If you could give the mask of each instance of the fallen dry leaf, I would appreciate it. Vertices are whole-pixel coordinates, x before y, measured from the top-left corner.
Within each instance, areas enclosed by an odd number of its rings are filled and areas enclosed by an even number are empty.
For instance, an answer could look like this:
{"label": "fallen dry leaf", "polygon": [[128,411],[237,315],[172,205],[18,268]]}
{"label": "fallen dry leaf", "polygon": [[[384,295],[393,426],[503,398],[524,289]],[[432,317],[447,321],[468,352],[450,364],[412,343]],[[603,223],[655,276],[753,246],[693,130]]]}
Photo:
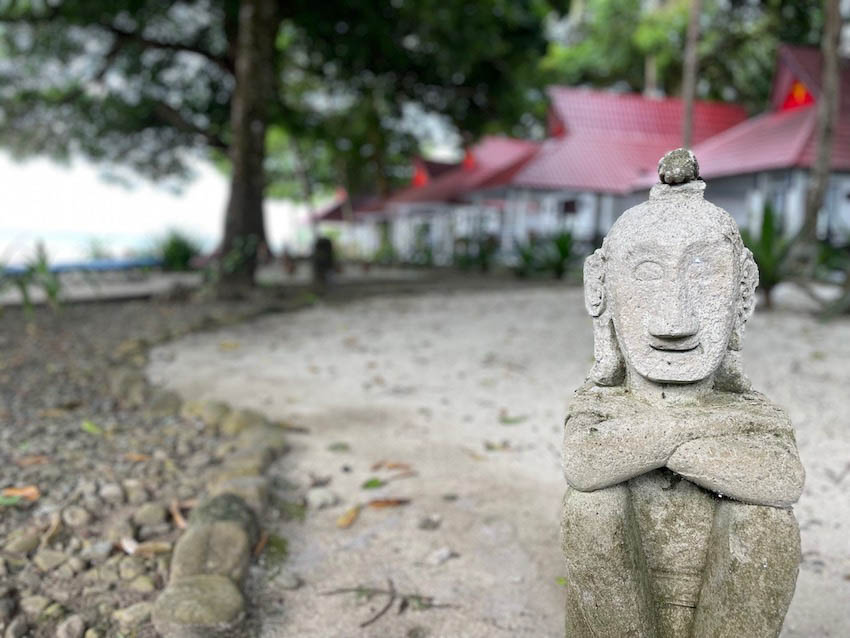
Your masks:
{"label": "fallen dry leaf", "polygon": [[416,471],[410,470],[401,473],[390,476],[387,480],[390,481],[414,477],[418,475]]}
{"label": "fallen dry leaf", "polygon": [[397,470],[412,471],[412,467],[409,464],[401,462],[387,462],[385,466],[387,470]]}
{"label": "fallen dry leaf", "polygon": [[375,463],[371,466],[371,471],[375,471],[379,470],[383,468],[386,462],[382,460]]}
{"label": "fallen dry leaf", "polygon": [[217,345],[221,351],[232,351],[237,349],[241,346],[238,342],[232,341],[222,341]]}
{"label": "fallen dry leaf", "polygon": [[150,455],[132,452],[128,452],[124,454],[124,459],[131,462],[145,462],[151,459]]}
{"label": "fallen dry leaf", "polygon": [[8,497],[19,497],[28,501],[33,502],[39,499],[41,495],[39,488],[34,485],[26,485],[28,486],[16,487],[7,487],[2,490],[2,495]]}
{"label": "fallen dry leaf", "polygon": [[254,546],[253,554],[255,558],[260,556],[265,548],[269,540],[270,536],[267,530],[263,530],[259,539],[255,547]]}
{"label": "fallen dry leaf", "polygon": [[172,551],[172,543],[164,541],[148,541],[138,544],[135,548],[134,555],[151,556],[154,555],[168,553]]}
{"label": "fallen dry leaf", "polygon": [[60,530],[62,525],[61,516],[59,512],[54,512],[51,516],[49,527],[40,540],[39,547],[43,549],[51,543],[57,535]]}
{"label": "fallen dry leaf", "polygon": [[51,419],[56,418],[61,418],[68,414],[68,410],[61,408],[47,408],[42,410],[38,412],[39,417]]}
{"label": "fallen dry leaf", "polygon": [[23,456],[16,460],[16,464],[20,467],[27,467],[37,465],[45,464],[50,461],[49,457],[45,455],[30,455],[28,456]]}
{"label": "fallen dry leaf", "polygon": [[368,506],[375,508],[386,508],[403,506],[411,503],[410,499],[398,498],[390,498],[386,499],[376,499],[369,501]]}
{"label": "fallen dry leaf", "polygon": [[180,510],[180,504],[176,499],[171,502],[169,509],[173,519],[174,523],[177,528],[182,530],[186,529],[188,525],[186,520],[183,516]]}
{"label": "fallen dry leaf", "polygon": [[343,529],[349,528],[356,520],[361,509],[361,505],[356,505],[350,508],[339,517],[336,522],[337,527]]}

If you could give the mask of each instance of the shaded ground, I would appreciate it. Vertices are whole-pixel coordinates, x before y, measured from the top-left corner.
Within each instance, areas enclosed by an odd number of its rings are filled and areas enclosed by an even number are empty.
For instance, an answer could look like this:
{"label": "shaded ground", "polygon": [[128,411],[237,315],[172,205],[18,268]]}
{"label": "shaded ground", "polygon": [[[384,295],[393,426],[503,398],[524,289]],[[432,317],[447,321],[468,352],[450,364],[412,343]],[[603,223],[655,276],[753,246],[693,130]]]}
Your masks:
{"label": "shaded ground", "polygon": [[[275,531],[290,540],[290,557],[282,574],[255,574],[255,603],[261,607],[259,635],[319,637],[378,636],[420,637],[562,636],[562,560],[557,545],[557,517],[563,485],[560,469],[561,422],[572,390],[582,382],[591,362],[592,336],[579,289],[547,289],[379,298],[341,306],[319,306],[294,315],[276,316],[179,341],[153,351],[150,377],[190,398],[220,398],[308,428],[308,433],[292,436],[293,450],[274,466],[279,509],[291,512],[304,497],[313,505],[303,519],[281,522]],[[846,423],[846,390],[850,375],[850,325],[846,320],[822,325],[805,315],[757,313],[748,330],[744,353],[745,367],[757,387],[788,410],[797,429],[800,452],[808,473],[806,490],[796,510],[801,525],[804,557],[796,592],[783,637],[846,636],[850,631],[850,548],[846,540],[850,525],[850,435]],[[322,595],[337,588],[389,588],[388,580],[399,592],[430,597],[397,601],[389,613],[361,629],[387,602],[387,596]],[[375,499],[410,499],[401,507],[365,507],[349,528],[339,528],[339,519],[352,507]]]}

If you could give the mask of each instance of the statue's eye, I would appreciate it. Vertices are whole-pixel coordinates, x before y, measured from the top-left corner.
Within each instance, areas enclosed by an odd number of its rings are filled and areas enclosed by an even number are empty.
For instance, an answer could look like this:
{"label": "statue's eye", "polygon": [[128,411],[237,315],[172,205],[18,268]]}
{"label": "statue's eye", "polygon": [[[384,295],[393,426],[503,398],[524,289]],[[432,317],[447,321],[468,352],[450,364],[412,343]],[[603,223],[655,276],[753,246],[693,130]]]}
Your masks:
{"label": "statue's eye", "polygon": [[641,281],[649,281],[661,279],[663,276],[663,267],[659,263],[651,261],[644,261],[637,265],[634,270],[634,278]]}
{"label": "statue's eye", "polygon": [[700,256],[693,257],[688,265],[688,276],[692,278],[698,278],[704,275],[708,270],[708,263],[706,259]]}

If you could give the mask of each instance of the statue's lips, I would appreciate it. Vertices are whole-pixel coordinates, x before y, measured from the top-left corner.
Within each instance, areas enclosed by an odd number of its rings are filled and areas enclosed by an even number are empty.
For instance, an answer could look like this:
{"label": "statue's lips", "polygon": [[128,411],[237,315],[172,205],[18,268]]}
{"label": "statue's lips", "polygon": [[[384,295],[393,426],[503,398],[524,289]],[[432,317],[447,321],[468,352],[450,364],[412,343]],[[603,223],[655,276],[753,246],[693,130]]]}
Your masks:
{"label": "statue's lips", "polygon": [[668,353],[666,352],[682,353],[691,352],[697,350],[700,345],[699,341],[691,339],[689,340],[664,342],[660,341],[655,341],[649,345],[653,350]]}

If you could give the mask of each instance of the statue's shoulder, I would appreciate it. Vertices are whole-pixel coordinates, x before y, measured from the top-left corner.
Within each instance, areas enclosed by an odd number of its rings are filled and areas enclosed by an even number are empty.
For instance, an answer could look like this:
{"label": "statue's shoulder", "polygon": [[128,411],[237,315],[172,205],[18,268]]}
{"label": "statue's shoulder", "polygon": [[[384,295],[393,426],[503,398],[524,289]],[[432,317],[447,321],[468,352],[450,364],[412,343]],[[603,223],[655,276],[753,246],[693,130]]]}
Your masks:
{"label": "statue's shoulder", "polygon": [[570,401],[568,409],[568,419],[583,415],[593,415],[600,420],[606,420],[621,409],[628,397],[628,392],[621,386],[600,386],[591,381],[587,381],[575,391]]}
{"label": "statue's shoulder", "polygon": [[741,418],[746,418],[750,414],[754,420],[762,424],[772,421],[778,429],[792,429],[790,418],[785,410],[762,393],[754,390],[748,390],[744,392],[713,392],[706,399],[706,407],[719,411],[725,409]]}

